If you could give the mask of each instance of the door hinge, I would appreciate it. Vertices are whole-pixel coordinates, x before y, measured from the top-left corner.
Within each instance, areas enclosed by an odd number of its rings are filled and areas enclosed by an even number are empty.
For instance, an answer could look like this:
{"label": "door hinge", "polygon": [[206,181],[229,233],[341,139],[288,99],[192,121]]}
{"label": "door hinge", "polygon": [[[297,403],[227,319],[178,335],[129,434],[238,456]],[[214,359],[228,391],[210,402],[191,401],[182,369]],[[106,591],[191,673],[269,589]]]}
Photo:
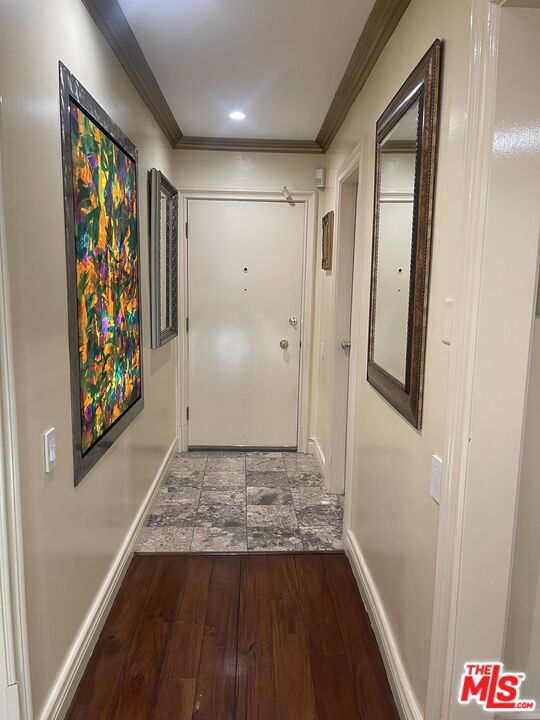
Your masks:
{"label": "door hinge", "polygon": [[186,220],[185,225],[185,234],[186,240],[188,237],[188,223]]}
{"label": "door hinge", "polygon": [[189,317],[186,317],[186,333],[189,333]]}
{"label": "door hinge", "polygon": [[189,421],[190,415],[190,410],[189,405],[186,409],[186,420]]}

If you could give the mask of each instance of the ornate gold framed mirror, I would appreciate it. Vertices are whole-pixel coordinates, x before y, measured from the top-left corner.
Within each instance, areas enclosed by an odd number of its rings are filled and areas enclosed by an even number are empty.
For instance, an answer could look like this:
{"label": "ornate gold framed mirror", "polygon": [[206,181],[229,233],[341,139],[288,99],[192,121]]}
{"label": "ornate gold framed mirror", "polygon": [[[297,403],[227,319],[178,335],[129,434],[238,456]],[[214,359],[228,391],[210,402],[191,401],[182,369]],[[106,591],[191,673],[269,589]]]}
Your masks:
{"label": "ornate gold framed mirror", "polygon": [[375,187],[367,379],[370,384],[417,429],[421,429],[423,384],[428,304],[432,222],[436,159],[441,51],[441,41],[437,40],[422,59],[378,120],[376,130]]}

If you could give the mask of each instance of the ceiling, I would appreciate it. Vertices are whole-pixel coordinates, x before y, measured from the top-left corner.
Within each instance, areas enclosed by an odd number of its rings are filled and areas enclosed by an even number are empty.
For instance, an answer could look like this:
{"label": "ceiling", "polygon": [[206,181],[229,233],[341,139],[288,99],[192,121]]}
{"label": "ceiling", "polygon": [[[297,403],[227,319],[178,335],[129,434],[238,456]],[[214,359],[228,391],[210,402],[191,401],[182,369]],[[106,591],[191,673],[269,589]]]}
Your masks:
{"label": "ceiling", "polygon": [[[181,130],[187,136],[270,139],[315,140],[376,0],[151,0],[118,0],[121,8]],[[247,118],[239,123],[228,119],[228,112],[242,110]]]}

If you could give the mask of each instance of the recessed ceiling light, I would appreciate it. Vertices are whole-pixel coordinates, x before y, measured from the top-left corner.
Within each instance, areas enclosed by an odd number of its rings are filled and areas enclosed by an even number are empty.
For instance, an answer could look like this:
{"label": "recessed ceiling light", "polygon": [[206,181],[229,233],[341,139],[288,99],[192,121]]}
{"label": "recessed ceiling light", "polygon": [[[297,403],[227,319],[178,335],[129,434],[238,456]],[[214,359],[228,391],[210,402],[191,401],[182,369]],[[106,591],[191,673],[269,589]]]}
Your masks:
{"label": "recessed ceiling light", "polygon": [[245,114],[241,111],[234,111],[230,113],[229,113],[228,117],[233,120],[237,120],[237,121],[246,119],[245,118]]}

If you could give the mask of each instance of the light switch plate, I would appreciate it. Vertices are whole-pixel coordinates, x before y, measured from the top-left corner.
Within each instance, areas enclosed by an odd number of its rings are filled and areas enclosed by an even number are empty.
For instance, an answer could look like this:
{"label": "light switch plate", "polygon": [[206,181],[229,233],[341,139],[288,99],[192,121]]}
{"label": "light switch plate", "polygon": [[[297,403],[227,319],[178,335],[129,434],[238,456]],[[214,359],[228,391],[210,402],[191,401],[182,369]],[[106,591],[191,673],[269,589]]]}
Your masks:
{"label": "light switch plate", "polygon": [[44,465],[46,473],[50,473],[56,465],[56,429],[53,427],[46,431],[43,435]]}
{"label": "light switch plate", "polygon": [[443,323],[442,340],[443,344],[450,346],[451,342],[452,333],[453,317],[453,313],[454,301],[450,298],[446,298],[444,302],[444,310]]}
{"label": "light switch plate", "polygon": [[442,459],[436,455],[432,455],[431,482],[431,495],[434,500],[440,505],[441,488],[442,478]]}

